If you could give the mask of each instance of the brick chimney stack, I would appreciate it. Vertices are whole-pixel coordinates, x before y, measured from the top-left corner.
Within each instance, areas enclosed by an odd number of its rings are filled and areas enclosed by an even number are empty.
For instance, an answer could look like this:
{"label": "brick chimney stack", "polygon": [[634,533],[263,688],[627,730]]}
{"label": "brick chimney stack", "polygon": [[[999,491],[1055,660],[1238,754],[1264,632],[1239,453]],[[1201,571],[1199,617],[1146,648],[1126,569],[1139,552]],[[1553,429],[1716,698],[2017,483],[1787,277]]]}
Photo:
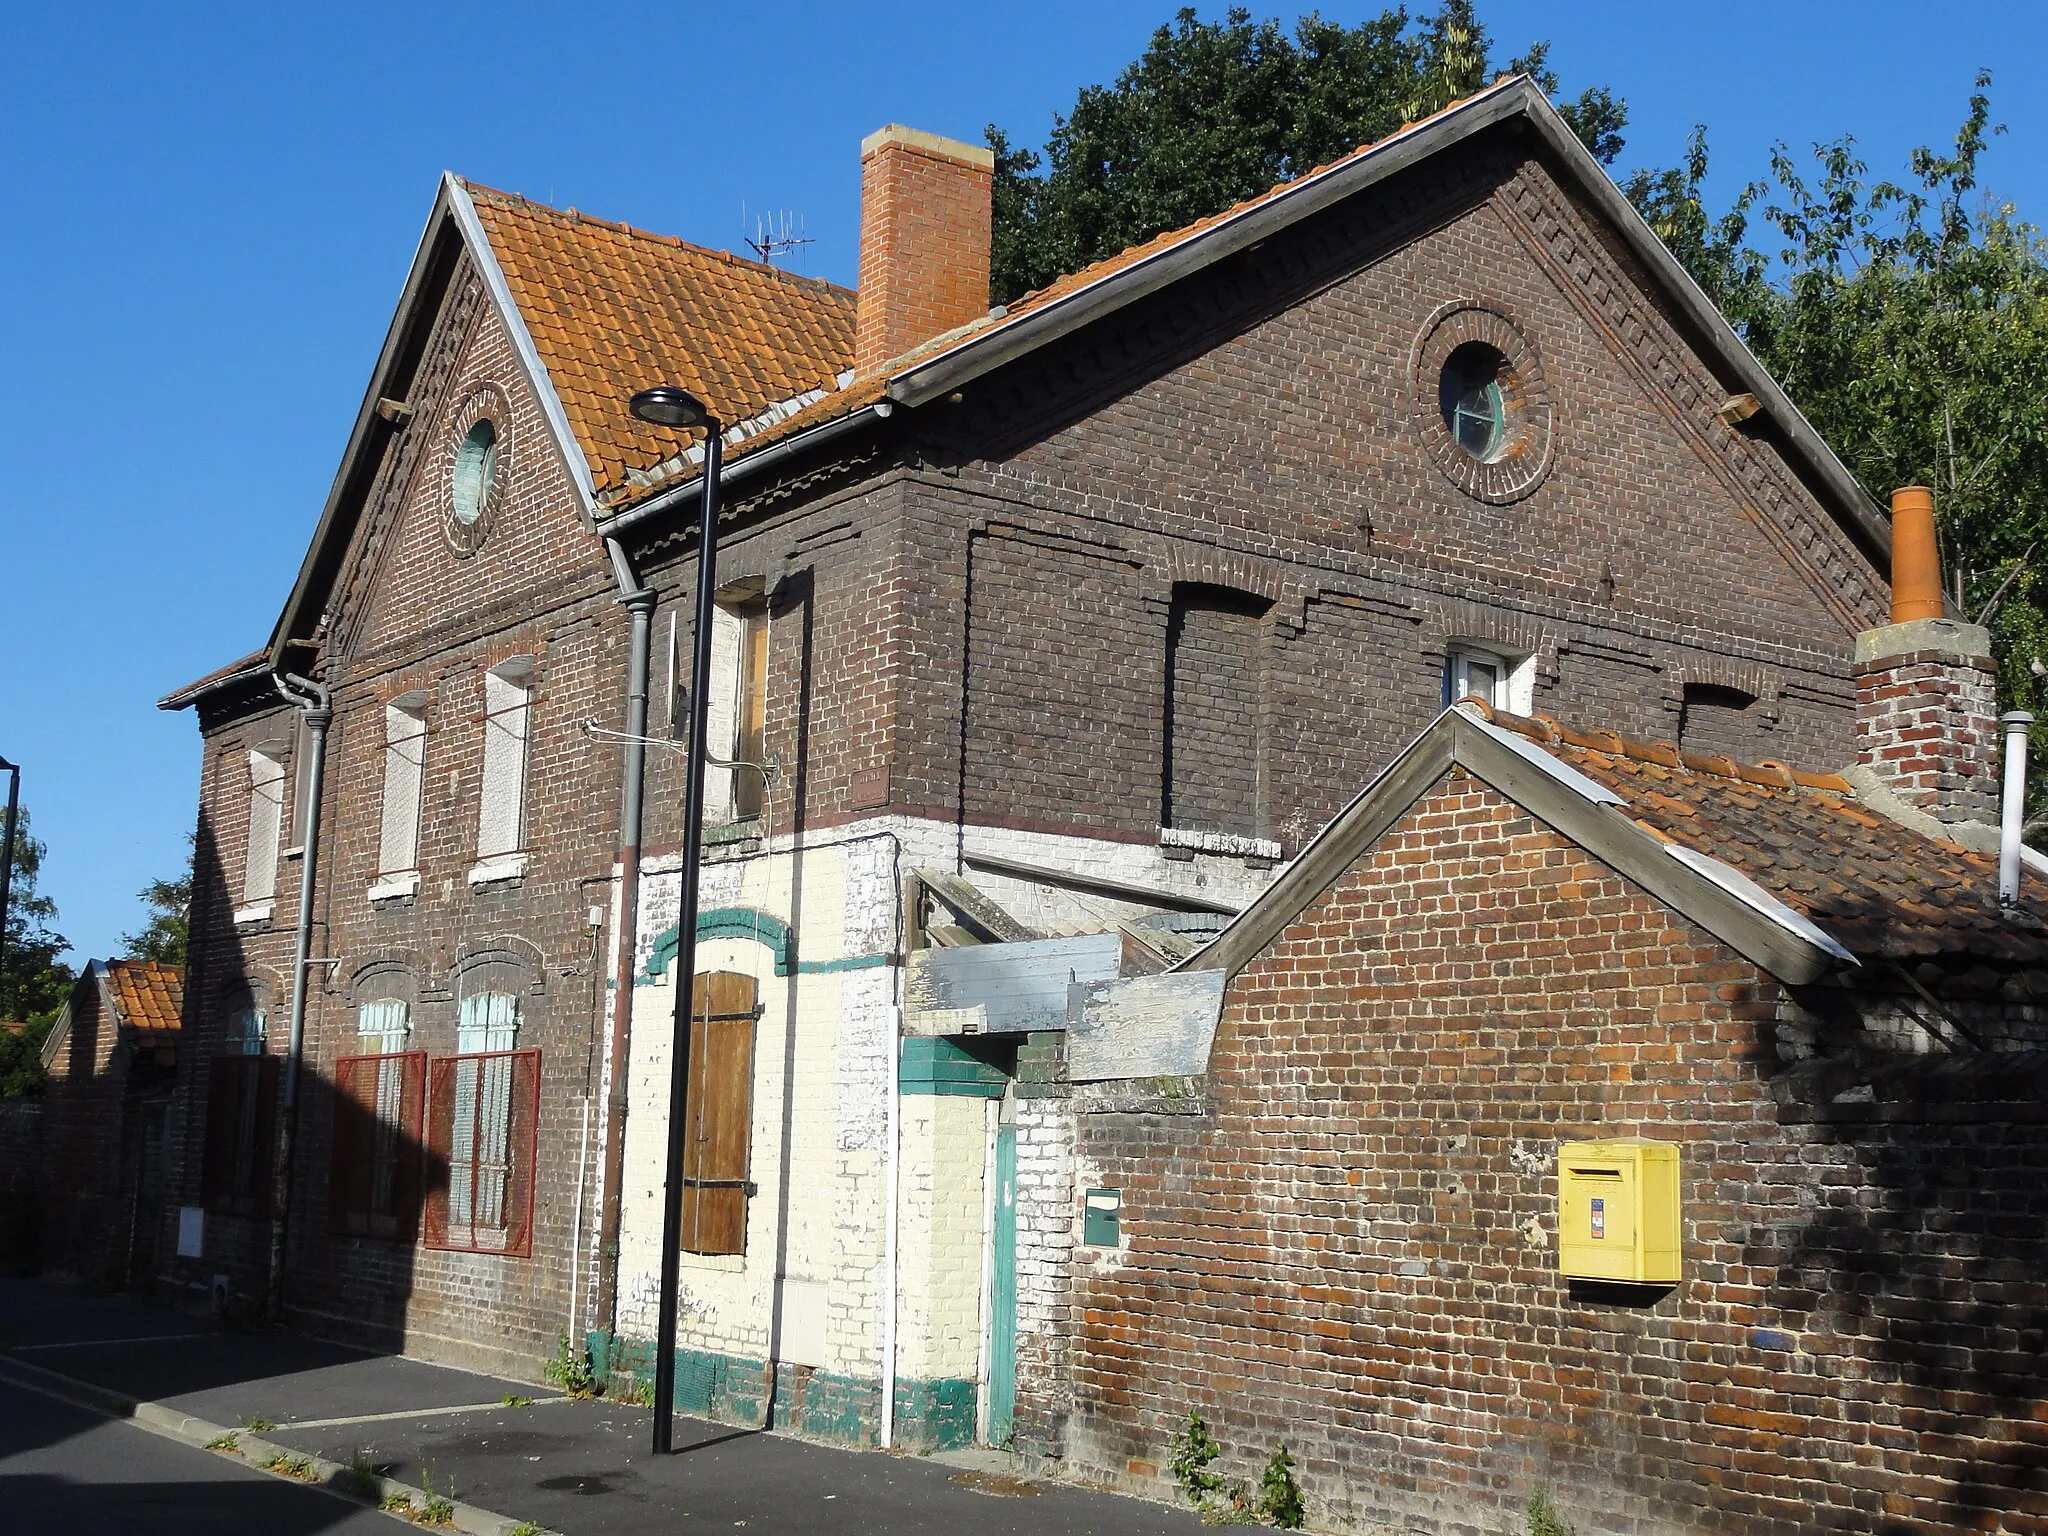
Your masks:
{"label": "brick chimney stack", "polygon": [[893,124],[867,137],[862,144],[862,205],[855,370],[863,375],[928,339],[987,315],[990,293],[993,155],[990,150]]}
{"label": "brick chimney stack", "polygon": [[1908,486],[1893,493],[1892,623],[1855,637],[1858,765],[1910,806],[1945,823],[1999,821],[1994,749],[1998,737],[1995,669],[1986,628],[1944,617],[1930,489]]}

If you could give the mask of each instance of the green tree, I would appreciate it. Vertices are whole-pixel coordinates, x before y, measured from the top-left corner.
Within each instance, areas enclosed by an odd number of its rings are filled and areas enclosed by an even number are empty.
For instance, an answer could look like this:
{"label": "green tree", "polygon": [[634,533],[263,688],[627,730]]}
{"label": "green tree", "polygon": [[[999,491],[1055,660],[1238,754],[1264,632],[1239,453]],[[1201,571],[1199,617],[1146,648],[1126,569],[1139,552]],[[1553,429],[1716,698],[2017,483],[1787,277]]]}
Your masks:
{"label": "green tree", "polygon": [[[1412,23],[1405,9],[1391,9],[1348,28],[1310,12],[1288,32],[1277,19],[1254,21],[1247,10],[1232,7],[1220,21],[1202,21],[1194,8],[1182,8],[1111,85],[1083,88],[1071,112],[1057,117],[1042,153],[1017,145],[1003,129],[990,124],[986,140],[994,154],[992,291],[1000,303],[1170,229],[1193,222],[1341,156],[1482,87],[1494,76],[1489,39],[1469,0],[1447,0],[1441,10]],[[1605,163],[1620,152],[1627,106],[1597,87],[1561,109]],[[1555,94],[1558,80],[1547,67],[1548,45],[1540,43],[1508,66]]]}
{"label": "green tree", "polygon": [[[44,1089],[39,1053],[50,1026],[66,1000],[76,975],[58,957],[71,946],[49,926],[58,916],[54,901],[36,890],[46,848],[30,834],[31,817],[26,806],[20,806],[5,936],[5,953],[0,958],[0,1020],[26,1021],[27,1027],[19,1033],[0,1031],[0,1097],[34,1097]],[[0,812],[0,836],[4,836],[4,812]]]}
{"label": "green tree", "polygon": [[123,935],[125,957],[182,967],[186,962],[192,889],[195,839],[188,837],[188,851],[182,872],[175,879],[150,881],[138,895],[148,909],[148,920],[140,931]]}
{"label": "green tree", "polygon": [[[1914,150],[1902,182],[1871,181],[1850,137],[1814,146],[1810,165],[1777,145],[1768,182],[1750,183],[1717,215],[1708,214],[1700,194],[1708,163],[1704,132],[1695,129],[1684,168],[1632,176],[1624,189],[1825,439],[1880,504],[1900,484],[1932,486],[1952,597],[1965,615],[1992,628],[2005,705],[2038,703],[2038,665],[2048,669],[2048,587],[2039,570],[2048,546],[2048,252],[2038,230],[1980,190],[1980,161],[1992,137],[1988,74],[1980,74],[1951,148]],[[1757,249],[1759,230],[1775,249]]]}

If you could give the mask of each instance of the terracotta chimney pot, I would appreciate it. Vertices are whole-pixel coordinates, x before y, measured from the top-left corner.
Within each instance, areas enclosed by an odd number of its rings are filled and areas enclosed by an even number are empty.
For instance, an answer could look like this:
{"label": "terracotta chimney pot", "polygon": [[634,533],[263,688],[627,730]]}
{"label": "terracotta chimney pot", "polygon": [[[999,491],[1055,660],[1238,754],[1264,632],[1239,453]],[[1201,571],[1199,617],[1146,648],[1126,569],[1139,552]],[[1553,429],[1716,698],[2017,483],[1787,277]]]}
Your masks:
{"label": "terracotta chimney pot", "polygon": [[1943,605],[1931,490],[1923,485],[1897,488],[1892,495],[1892,620],[1893,624],[1943,617]]}

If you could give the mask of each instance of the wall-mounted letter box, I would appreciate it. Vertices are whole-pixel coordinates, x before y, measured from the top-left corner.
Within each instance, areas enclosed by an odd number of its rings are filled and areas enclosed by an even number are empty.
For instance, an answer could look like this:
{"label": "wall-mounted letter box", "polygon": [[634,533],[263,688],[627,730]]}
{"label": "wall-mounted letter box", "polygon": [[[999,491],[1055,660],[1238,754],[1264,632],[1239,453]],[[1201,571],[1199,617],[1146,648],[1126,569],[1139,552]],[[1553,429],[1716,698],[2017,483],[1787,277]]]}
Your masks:
{"label": "wall-mounted letter box", "polygon": [[1083,1244],[1091,1246],[1120,1247],[1121,1194],[1117,1189],[1090,1189],[1084,1194]]}
{"label": "wall-mounted letter box", "polygon": [[1677,1144],[1630,1138],[1560,1144],[1558,1171],[1560,1272],[1567,1277],[1644,1284],[1672,1284],[1680,1280],[1680,1158]]}

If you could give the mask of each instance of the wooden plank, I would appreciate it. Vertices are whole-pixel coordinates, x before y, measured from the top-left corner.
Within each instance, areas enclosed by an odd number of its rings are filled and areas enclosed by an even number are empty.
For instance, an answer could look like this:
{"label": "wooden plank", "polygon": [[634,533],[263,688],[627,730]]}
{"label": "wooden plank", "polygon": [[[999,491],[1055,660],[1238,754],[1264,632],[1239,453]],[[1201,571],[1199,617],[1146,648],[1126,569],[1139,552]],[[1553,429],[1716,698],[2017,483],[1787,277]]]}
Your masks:
{"label": "wooden plank", "polygon": [[[1117,976],[1123,935],[1113,931],[1102,934],[915,952],[906,973],[906,1029],[911,1033],[1008,1033],[1064,1029],[1067,1022],[1067,988],[1074,981],[1107,981]],[[930,1027],[933,1012],[948,1015],[944,1031]]]}
{"label": "wooden plank", "polygon": [[921,868],[916,872],[927,888],[985,941],[1002,943],[1030,941],[1043,936],[1023,924],[984,893],[959,876],[936,870]]}
{"label": "wooden plank", "polygon": [[1073,985],[1070,989],[1069,1077],[1077,1083],[1171,1076],[1194,1076],[1205,1072],[1222,1002],[1225,977],[1221,970],[1171,973]]}

